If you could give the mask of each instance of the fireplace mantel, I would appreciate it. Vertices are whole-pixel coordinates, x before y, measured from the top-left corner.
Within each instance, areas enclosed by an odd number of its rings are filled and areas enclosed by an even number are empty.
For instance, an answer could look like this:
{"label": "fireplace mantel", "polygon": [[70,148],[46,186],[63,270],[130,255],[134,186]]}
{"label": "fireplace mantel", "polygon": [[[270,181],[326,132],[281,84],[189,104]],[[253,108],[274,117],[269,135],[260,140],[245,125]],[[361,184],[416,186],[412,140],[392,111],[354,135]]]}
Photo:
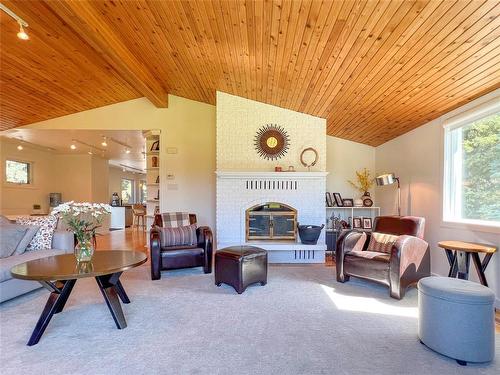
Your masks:
{"label": "fireplace mantel", "polygon": [[257,171],[216,171],[217,178],[230,178],[234,179],[251,178],[281,179],[325,179],[329,172],[309,172],[305,171],[295,172],[279,172]]}

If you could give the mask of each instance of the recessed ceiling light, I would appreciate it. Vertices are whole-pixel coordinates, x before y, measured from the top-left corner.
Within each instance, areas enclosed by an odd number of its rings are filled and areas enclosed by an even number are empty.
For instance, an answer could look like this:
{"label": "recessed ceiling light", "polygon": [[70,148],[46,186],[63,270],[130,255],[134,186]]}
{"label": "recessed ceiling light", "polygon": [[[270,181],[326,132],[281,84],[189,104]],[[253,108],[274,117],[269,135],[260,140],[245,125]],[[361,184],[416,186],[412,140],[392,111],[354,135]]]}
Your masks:
{"label": "recessed ceiling light", "polygon": [[19,151],[23,150],[23,146],[22,145],[18,145],[17,148]]}
{"label": "recessed ceiling light", "polygon": [[131,152],[132,151],[128,148],[126,148],[125,152],[126,154],[130,154]]}
{"label": "recessed ceiling light", "polygon": [[23,26],[20,21],[18,21],[20,28],[19,32],[17,33],[17,37],[22,40],[27,40],[29,39],[29,35],[25,32]]}
{"label": "recessed ceiling light", "polygon": [[77,148],[75,144],[73,142],[70,146],[71,149],[74,150]]}

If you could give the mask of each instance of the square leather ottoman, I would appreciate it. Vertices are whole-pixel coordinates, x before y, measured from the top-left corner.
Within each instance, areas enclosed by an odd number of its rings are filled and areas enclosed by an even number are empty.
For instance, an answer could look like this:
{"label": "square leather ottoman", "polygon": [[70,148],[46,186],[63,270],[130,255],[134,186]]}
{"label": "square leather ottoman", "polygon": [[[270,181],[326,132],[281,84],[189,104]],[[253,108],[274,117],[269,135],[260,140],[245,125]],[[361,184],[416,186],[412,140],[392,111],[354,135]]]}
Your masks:
{"label": "square leather ottoman", "polygon": [[216,252],[215,257],[215,283],[218,287],[223,283],[230,285],[240,294],[244,292],[247,287],[252,284],[259,283],[263,286],[267,283],[267,251],[257,247],[251,246],[235,246],[222,249]]}

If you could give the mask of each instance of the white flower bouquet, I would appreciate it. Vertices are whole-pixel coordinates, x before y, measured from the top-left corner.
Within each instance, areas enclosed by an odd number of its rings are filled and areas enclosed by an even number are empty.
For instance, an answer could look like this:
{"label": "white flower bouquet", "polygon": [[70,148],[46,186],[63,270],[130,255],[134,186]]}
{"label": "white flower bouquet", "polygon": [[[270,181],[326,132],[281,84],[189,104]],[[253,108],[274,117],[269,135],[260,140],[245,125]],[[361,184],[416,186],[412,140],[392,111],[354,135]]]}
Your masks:
{"label": "white flower bouquet", "polygon": [[81,203],[71,201],[61,204],[53,209],[52,214],[53,215],[61,218],[75,234],[77,242],[78,249],[75,248],[75,255],[78,261],[91,259],[93,252],[93,246],[92,241],[95,235],[96,229],[100,227],[105,216],[111,213],[111,208],[109,204],[81,202]]}

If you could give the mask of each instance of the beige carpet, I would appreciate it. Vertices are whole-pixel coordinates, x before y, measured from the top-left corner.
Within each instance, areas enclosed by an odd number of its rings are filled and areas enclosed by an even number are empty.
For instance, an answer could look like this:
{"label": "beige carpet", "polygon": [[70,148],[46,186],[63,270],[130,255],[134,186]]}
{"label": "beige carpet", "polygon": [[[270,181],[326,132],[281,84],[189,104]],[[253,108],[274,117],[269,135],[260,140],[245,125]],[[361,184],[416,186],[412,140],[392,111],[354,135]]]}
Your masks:
{"label": "beige carpet", "polygon": [[369,282],[351,279],[350,283],[340,284],[335,281],[332,267],[315,266],[270,266],[268,285],[251,287],[242,295],[237,295],[232,288],[225,286],[218,288],[213,284],[213,275],[205,275],[198,269],[164,272],[162,281],[150,281],[148,265],[126,272],[121,279],[133,303],[123,306],[128,325],[125,330],[117,330],[93,279],[78,281],[63,313],[54,317],[38,345],[31,347],[25,345],[47,298],[49,292],[40,290],[0,305],[0,373],[5,374],[289,374],[500,374],[500,344],[497,336],[497,360],[491,364],[460,367],[452,360],[437,354],[420,344],[417,338],[416,291],[412,289],[402,302],[389,298],[387,289]]}

